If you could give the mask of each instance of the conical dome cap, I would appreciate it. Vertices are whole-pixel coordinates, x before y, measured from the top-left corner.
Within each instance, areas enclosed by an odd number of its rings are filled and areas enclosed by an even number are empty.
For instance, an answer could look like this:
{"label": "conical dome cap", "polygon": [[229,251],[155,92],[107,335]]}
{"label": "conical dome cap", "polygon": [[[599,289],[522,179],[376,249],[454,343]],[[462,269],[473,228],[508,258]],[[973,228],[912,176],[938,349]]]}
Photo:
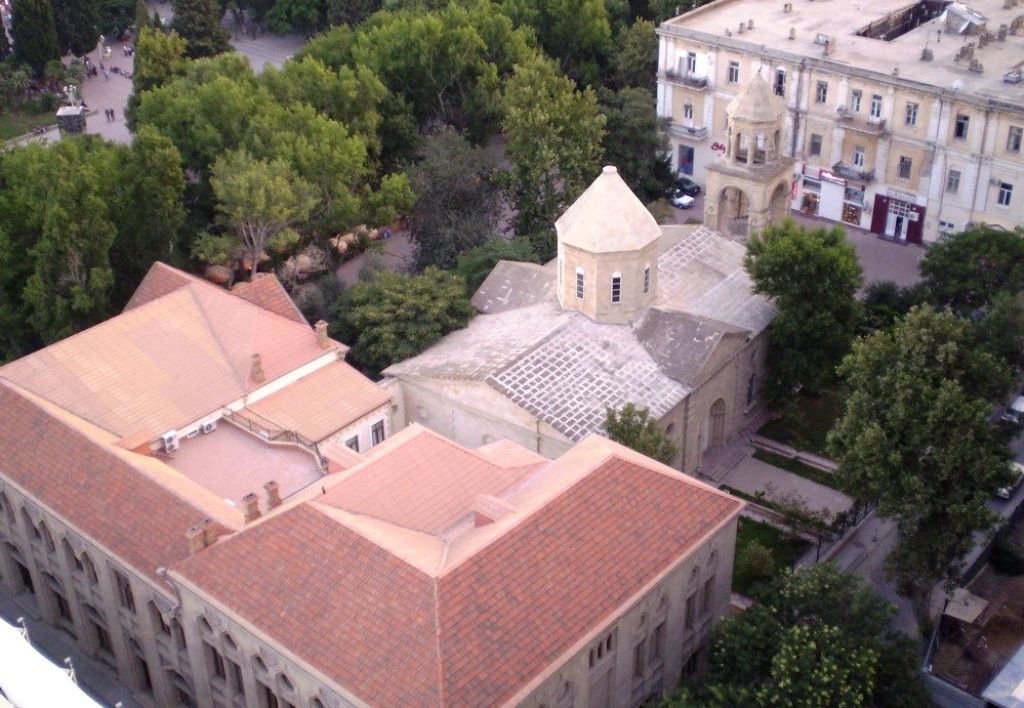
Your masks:
{"label": "conical dome cap", "polygon": [[614,166],[606,166],[595,180],[555,223],[559,242],[593,253],[621,252],[641,249],[659,238],[661,230],[653,216],[624,182]]}
{"label": "conical dome cap", "polygon": [[785,110],[784,104],[779,97],[775,96],[769,83],[763,78],[758,73],[746,84],[729,104],[726,109],[727,113],[731,119],[754,123],[767,123],[779,121]]}

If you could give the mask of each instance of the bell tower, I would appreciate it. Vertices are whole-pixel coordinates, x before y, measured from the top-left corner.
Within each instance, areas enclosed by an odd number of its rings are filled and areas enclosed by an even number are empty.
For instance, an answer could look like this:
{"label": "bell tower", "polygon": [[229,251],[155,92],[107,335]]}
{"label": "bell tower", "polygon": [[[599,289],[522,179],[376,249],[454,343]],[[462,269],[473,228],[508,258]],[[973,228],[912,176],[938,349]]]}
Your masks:
{"label": "bell tower", "polygon": [[726,108],[728,127],[725,153],[708,165],[705,217],[705,225],[726,235],[745,238],[771,224],[781,223],[790,209],[793,159],[782,155],[782,142],[785,106],[781,98],[774,95],[770,85],[758,74],[748,82]]}

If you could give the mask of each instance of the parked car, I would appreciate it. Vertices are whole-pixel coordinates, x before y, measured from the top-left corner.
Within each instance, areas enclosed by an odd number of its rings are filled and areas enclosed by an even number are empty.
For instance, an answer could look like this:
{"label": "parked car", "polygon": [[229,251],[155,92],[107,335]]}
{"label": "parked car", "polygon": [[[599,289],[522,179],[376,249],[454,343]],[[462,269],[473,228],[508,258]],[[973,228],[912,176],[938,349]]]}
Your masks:
{"label": "parked car", "polygon": [[678,208],[687,209],[691,208],[695,202],[694,198],[679,191],[678,191],[671,197],[670,201],[672,205]]}
{"label": "parked car", "polygon": [[686,195],[693,197],[699,196],[701,193],[701,187],[692,179],[683,175],[678,175],[675,181],[675,190],[681,192]]}
{"label": "parked car", "polygon": [[1001,417],[1001,422],[1010,423],[1018,426],[1024,424],[1024,396],[1017,396],[1009,405]]}
{"label": "parked car", "polygon": [[1011,498],[1024,479],[1024,465],[1015,461],[1011,463],[1011,470],[1015,476],[1013,481],[1008,486],[1001,488],[996,492],[996,496],[1005,500]]}

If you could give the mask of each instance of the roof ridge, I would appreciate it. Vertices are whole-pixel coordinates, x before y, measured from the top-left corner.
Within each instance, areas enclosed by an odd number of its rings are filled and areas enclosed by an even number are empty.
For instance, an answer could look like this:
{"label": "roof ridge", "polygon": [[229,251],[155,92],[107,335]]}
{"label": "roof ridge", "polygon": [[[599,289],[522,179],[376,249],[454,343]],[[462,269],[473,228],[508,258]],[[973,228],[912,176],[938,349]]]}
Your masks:
{"label": "roof ridge", "polygon": [[191,289],[193,284],[188,284],[181,289],[187,290],[198,310],[207,329],[217,348],[221,353],[236,382],[244,394],[246,391],[245,379],[240,379],[234,363],[231,359],[230,355],[222,342],[206,309],[200,299],[196,297],[195,291]]}

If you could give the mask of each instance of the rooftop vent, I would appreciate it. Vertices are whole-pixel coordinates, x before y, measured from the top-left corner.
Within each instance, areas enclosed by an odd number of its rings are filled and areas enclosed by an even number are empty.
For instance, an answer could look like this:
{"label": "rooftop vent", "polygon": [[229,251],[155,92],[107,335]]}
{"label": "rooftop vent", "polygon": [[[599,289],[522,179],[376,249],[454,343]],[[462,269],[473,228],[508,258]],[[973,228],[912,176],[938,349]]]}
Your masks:
{"label": "rooftop vent", "polygon": [[796,32],[795,28],[791,28],[789,32],[789,39],[793,41],[796,37]]}
{"label": "rooftop vent", "polygon": [[826,46],[830,43],[830,38],[827,34],[818,33],[815,38],[814,43],[820,45]]}
{"label": "rooftop vent", "polygon": [[933,50],[929,48],[926,48],[922,50],[921,59],[923,61],[931,61],[934,59],[934,55]]}
{"label": "rooftop vent", "polygon": [[749,30],[753,30],[754,28],[754,23],[753,19],[748,19],[747,24],[747,29]]}
{"label": "rooftop vent", "polygon": [[792,3],[786,2],[783,6],[783,11],[784,13],[788,13],[792,12]]}
{"label": "rooftop vent", "polygon": [[745,30],[746,26],[745,23],[741,22],[740,21],[737,32],[739,34],[743,34]]}

